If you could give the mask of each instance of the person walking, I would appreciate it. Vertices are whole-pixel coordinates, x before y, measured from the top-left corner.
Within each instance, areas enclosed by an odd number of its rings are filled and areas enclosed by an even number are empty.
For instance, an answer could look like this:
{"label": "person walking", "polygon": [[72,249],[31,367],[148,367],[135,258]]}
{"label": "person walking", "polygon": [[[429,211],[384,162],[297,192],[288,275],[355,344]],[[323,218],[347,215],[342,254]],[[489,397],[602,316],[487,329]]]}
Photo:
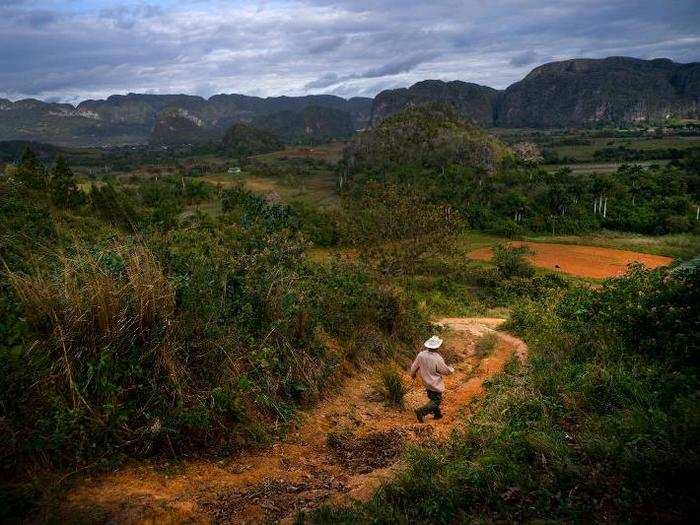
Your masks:
{"label": "person walking", "polygon": [[442,395],[445,389],[443,376],[451,374],[455,371],[452,367],[447,366],[443,358],[437,351],[444,341],[437,336],[433,336],[424,343],[424,349],[418,354],[413,363],[410,370],[411,376],[414,380],[419,372],[425,388],[430,402],[414,411],[419,422],[423,423],[425,415],[432,413],[435,420],[442,418],[440,407],[442,400]]}

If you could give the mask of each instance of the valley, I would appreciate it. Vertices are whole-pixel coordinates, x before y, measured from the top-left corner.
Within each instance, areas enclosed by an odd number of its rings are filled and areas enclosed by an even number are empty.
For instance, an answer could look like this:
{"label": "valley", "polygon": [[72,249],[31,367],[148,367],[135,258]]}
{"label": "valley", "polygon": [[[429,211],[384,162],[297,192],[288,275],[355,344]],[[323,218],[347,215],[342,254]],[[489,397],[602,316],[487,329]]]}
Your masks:
{"label": "valley", "polygon": [[[688,521],[697,505],[697,373],[700,144],[691,81],[698,65],[613,58],[546,63],[503,92],[464,82],[429,81],[365,98],[126,95],[62,108],[61,123],[38,135],[31,126],[52,124],[41,104],[1,102],[7,115],[32,108],[24,135],[5,120],[0,128],[14,139],[0,143],[0,399],[4,482],[0,488],[1,518],[11,521],[101,523],[418,523],[560,521]],[[445,378],[444,417],[417,422],[414,410],[427,401],[425,387],[406,372],[419,348],[433,334],[445,338],[440,353],[455,372]],[[116,135],[71,131],[76,119],[119,120],[128,139],[109,143]],[[605,113],[579,102],[592,96],[591,71],[599,86],[610,87],[613,79],[632,79],[608,97]],[[652,77],[662,94],[633,105],[628,97]],[[542,109],[531,93],[550,85],[561,91],[553,108]]]}

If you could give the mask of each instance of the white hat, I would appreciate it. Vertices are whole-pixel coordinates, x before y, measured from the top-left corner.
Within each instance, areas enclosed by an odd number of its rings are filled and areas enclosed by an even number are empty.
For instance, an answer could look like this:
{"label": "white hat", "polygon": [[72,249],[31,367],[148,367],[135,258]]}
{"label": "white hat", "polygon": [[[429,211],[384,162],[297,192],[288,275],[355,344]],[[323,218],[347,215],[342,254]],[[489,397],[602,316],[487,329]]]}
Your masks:
{"label": "white hat", "polygon": [[425,347],[429,349],[437,349],[442,345],[443,341],[443,340],[436,336],[432,336],[431,338],[427,340],[424,344]]}

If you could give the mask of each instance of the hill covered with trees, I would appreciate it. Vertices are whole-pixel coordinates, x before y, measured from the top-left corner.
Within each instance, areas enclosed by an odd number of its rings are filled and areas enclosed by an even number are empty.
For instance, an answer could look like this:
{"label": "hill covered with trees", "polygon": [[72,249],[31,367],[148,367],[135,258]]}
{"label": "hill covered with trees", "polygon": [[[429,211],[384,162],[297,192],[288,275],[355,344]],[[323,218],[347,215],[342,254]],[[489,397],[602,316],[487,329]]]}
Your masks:
{"label": "hill covered with trees", "polygon": [[279,137],[287,144],[303,145],[324,143],[336,139],[347,139],[354,133],[355,129],[351,115],[347,112],[333,108],[318,106],[309,106],[300,111],[284,111],[254,118],[251,124],[259,129],[267,131]]}
{"label": "hill covered with trees", "polygon": [[471,227],[513,237],[530,232],[558,234],[577,234],[602,228],[651,234],[695,231],[700,225],[696,219],[697,207],[700,203],[700,164],[697,152],[664,166],[647,167],[624,165],[613,173],[576,175],[566,167],[551,173],[514,152],[460,117],[450,106],[439,104],[406,109],[383,120],[374,128],[356,136],[346,149],[345,170],[349,187],[362,187],[371,182],[392,183],[412,188],[431,202],[447,203],[461,214]]}
{"label": "hill covered with trees", "polygon": [[279,150],[284,146],[283,142],[274,134],[243,123],[236,123],[227,130],[222,141],[223,152],[230,156],[239,158]]}

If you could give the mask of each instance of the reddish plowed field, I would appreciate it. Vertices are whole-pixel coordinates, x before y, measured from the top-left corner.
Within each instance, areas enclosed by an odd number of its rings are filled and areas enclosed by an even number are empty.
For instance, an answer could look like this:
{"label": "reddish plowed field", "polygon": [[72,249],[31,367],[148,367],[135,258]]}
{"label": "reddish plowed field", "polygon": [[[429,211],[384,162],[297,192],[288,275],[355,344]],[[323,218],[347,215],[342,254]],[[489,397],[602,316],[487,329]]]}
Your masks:
{"label": "reddish plowed field", "polygon": [[[535,254],[527,257],[535,266],[562,272],[574,276],[600,279],[624,274],[628,264],[638,261],[650,268],[654,268],[670,264],[673,259],[668,257],[623,250],[590,246],[525,242],[511,243],[516,246],[525,245],[532,249]],[[492,255],[491,247],[476,249],[468,254],[470,258],[478,260],[490,260]]]}

